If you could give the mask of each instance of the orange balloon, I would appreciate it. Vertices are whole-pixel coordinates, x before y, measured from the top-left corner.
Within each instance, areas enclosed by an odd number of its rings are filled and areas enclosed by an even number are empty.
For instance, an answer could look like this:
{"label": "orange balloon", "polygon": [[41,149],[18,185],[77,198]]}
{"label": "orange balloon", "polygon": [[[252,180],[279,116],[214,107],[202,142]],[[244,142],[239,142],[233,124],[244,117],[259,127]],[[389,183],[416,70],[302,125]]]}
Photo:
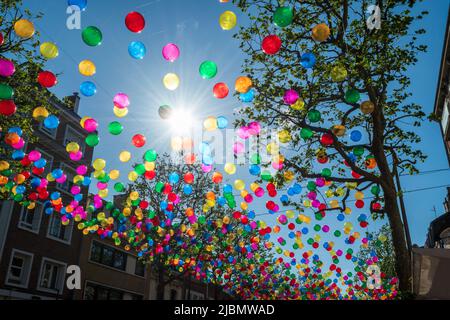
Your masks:
{"label": "orange balloon", "polygon": [[252,81],[249,77],[243,76],[239,77],[238,77],[235,83],[235,90],[240,93],[247,93],[250,89],[252,86]]}

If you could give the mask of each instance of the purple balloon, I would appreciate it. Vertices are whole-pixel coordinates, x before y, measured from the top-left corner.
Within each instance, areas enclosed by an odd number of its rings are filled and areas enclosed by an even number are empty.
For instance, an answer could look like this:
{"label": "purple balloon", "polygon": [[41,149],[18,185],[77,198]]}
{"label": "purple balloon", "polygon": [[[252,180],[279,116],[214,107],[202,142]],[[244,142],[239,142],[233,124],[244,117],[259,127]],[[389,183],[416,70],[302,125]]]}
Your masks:
{"label": "purple balloon", "polygon": [[291,89],[289,90],[287,90],[284,95],[284,102],[289,105],[292,105],[296,103],[299,98],[299,95],[295,90]]}
{"label": "purple balloon", "polygon": [[13,75],[15,71],[15,67],[13,63],[11,61],[4,59],[0,59],[0,76],[5,77],[9,77]]}
{"label": "purple balloon", "polygon": [[173,44],[174,43],[170,43],[163,47],[162,54],[164,58],[164,59],[170,62],[173,62],[178,59],[179,55],[180,55],[180,51],[177,45]]}

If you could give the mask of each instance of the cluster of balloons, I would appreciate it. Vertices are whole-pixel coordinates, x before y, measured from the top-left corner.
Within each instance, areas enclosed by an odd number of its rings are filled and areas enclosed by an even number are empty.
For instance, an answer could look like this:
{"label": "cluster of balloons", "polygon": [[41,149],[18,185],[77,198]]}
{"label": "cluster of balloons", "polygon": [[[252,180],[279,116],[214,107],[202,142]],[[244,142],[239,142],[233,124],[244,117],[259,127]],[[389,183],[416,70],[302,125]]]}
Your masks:
{"label": "cluster of balloons", "polygon": [[[333,173],[331,167],[324,167],[318,177],[306,181],[304,186],[294,181],[296,175],[284,169],[286,160],[280,152],[280,144],[289,143],[293,137],[288,129],[278,130],[279,143],[271,142],[265,147],[271,167],[281,173],[287,188],[281,187],[277,176],[265,167],[260,151],[250,150],[248,171],[254,181],[247,182],[238,172],[236,164],[231,162],[224,164],[222,172],[217,169],[210,144],[204,140],[198,147],[201,171],[195,175],[191,170],[197,158],[192,139],[185,137],[174,137],[171,141],[172,150],[183,152],[185,164],[182,171],[173,171],[163,177],[164,171],[157,166],[158,154],[153,148],[146,150],[141,161],[135,164],[127,176],[131,189],[119,180],[121,173],[118,169],[107,169],[108,159],[97,158],[89,165],[78,163],[75,177],[57,167],[44,176],[48,163],[38,150],[22,151],[26,143],[21,127],[14,126],[7,129],[2,139],[10,150],[10,159],[0,159],[0,192],[25,207],[33,208],[38,200],[43,203],[46,214],[60,214],[64,226],[73,220],[84,234],[93,234],[110,239],[127,250],[135,250],[140,257],[151,258],[165,254],[167,265],[179,272],[188,270],[200,280],[217,282],[229,292],[245,299],[266,299],[281,298],[292,299],[355,298],[360,291],[367,293],[366,288],[355,281],[365,282],[364,266],[375,264],[378,259],[374,253],[369,261],[361,261],[352,247],[357,244],[367,248],[370,239],[363,236],[357,228],[368,228],[368,215],[360,213],[355,224],[351,219],[352,210],[348,207],[339,214],[331,214],[326,210],[339,208],[339,200],[348,189],[357,210],[366,208],[367,197],[353,182],[338,186],[329,180]],[[260,135],[262,130],[260,122],[252,121],[236,129],[238,140],[231,146],[234,156],[244,155],[246,140]],[[312,124],[323,120],[319,110],[307,110],[299,92],[291,88],[284,91],[283,102],[294,110],[307,112],[307,121]],[[233,87],[242,103],[251,103],[256,95],[252,79],[246,76],[238,76]],[[9,117],[15,113],[14,89],[3,82],[0,86],[0,116]],[[92,148],[99,144],[99,121],[89,116],[81,118],[80,125],[86,133],[85,145]],[[32,118],[51,131],[58,127],[59,119],[42,106],[34,108]],[[278,28],[288,28],[295,19],[293,9],[282,6],[273,13],[273,24]],[[356,145],[348,154],[349,158],[371,169],[376,169],[376,160],[361,147]],[[102,33],[97,27],[89,26],[82,31],[82,40],[89,48],[102,45]],[[114,113],[117,118],[126,117],[131,100],[126,93],[118,93],[113,97]],[[133,33],[141,33],[145,27],[145,19],[139,12],[130,12],[125,19],[126,28]],[[268,55],[276,55],[282,48],[282,39],[276,35],[269,35],[262,40],[262,51]],[[325,133],[319,137],[322,147],[316,153],[318,165],[324,165],[330,160],[325,147],[334,143],[334,136]],[[13,25],[18,38],[28,39],[35,34],[33,23],[23,19]],[[385,285],[373,293],[373,298],[393,298],[396,294],[396,279],[385,279]],[[211,116],[204,119],[203,126],[206,131],[228,128],[228,120],[223,116]],[[76,163],[83,159],[83,149],[78,140],[65,145],[69,159]],[[199,72],[202,79],[214,79],[218,72],[217,64],[209,60],[200,64]],[[312,39],[317,42],[326,42],[332,32],[323,22],[312,29]],[[48,188],[49,183],[64,184],[69,180],[72,200],[65,203],[59,193]],[[172,63],[180,57],[178,45],[169,42],[162,50],[163,59]],[[236,15],[229,10],[220,15],[220,26],[225,30],[232,30],[237,24]],[[45,42],[38,49],[45,59],[58,58],[59,50],[53,43]],[[156,204],[145,193],[132,188],[139,179],[153,183],[149,191],[160,199]],[[58,81],[52,72],[41,71],[37,80],[44,89],[55,85]],[[14,76],[15,66],[11,60],[0,58],[0,76],[6,78]],[[144,43],[133,41],[129,47],[129,54],[136,59],[144,58],[146,51]],[[96,73],[95,63],[84,59],[79,65],[79,73],[90,78]],[[176,90],[181,82],[175,73],[167,73],[162,82],[168,90]],[[126,204],[119,208],[107,200],[110,188],[126,197]],[[343,66],[333,66],[330,76],[334,82],[346,80],[347,72]],[[229,86],[220,82],[214,85],[213,95],[222,100],[229,95]],[[89,80],[80,85],[80,92],[87,98],[96,94],[96,85]],[[350,88],[345,93],[346,103],[358,106],[361,97],[357,90]],[[125,128],[118,120],[108,123],[108,132],[113,136],[120,136]],[[304,68],[313,68],[317,60],[312,53],[303,53],[301,63]],[[137,148],[145,148],[148,139],[142,134],[134,134],[130,143]],[[88,207],[81,205],[83,198],[82,188],[91,187],[95,195]],[[213,187],[198,191],[195,183],[209,174]],[[169,105],[161,105],[157,112],[162,119],[169,119],[173,112]],[[355,144],[363,139],[362,133],[354,128],[347,136]],[[374,103],[366,101],[359,105],[362,114],[374,112]],[[315,134],[311,129],[302,128],[299,137],[308,142]],[[133,156],[129,150],[119,152],[119,161],[129,163]],[[333,132],[339,138],[346,134],[345,126],[333,126]],[[292,203],[301,203],[304,211],[282,210]],[[85,11],[87,0],[72,0],[68,2]],[[272,249],[277,255],[267,261],[262,253]],[[353,272],[345,272],[339,263],[353,264]],[[201,192],[202,207],[199,211],[193,204]],[[269,224],[262,219],[263,215],[273,215],[275,223]],[[251,209],[258,201],[265,201],[265,209]],[[380,192],[379,186],[373,186],[369,192],[376,197]],[[371,201],[372,208],[381,208],[380,202]],[[328,259],[319,256],[319,249],[329,255]],[[186,217],[183,223],[176,222],[179,216]],[[189,254],[201,250],[205,249],[202,255]],[[232,183],[227,180],[233,175],[238,175]],[[221,213],[210,219],[210,212]],[[355,179],[360,176],[349,169]],[[186,254],[174,253],[178,248]],[[380,238],[379,244],[388,239]],[[20,168],[13,169],[12,163]]]}

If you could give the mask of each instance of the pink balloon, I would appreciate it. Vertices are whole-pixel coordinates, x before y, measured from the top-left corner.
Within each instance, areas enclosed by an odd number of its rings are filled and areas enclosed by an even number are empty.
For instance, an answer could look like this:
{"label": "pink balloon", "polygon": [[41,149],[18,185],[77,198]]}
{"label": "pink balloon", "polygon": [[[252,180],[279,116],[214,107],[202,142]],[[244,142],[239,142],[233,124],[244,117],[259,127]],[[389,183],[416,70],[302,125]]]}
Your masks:
{"label": "pink balloon", "polygon": [[128,95],[124,93],[119,93],[117,94],[116,94],[113,100],[114,104],[117,108],[123,109],[128,107],[130,105],[130,101]]}
{"label": "pink balloon", "polygon": [[77,162],[81,160],[83,155],[81,151],[80,150],[76,152],[71,152],[69,155],[70,159],[73,161]]}
{"label": "pink balloon", "polygon": [[15,72],[15,67],[13,63],[13,62],[10,61],[5,59],[0,59],[0,76],[4,77],[8,77],[12,76]]}
{"label": "pink balloon", "polygon": [[40,159],[41,157],[41,153],[39,151],[35,150],[34,150],[29,153],[28,157],[30,161],[36,161]]}
{"label": "pink balloon", "polygon": [[98,123],[95,119],[89,118],[91,119],[87,119],[84,123],[84,129],[89,132],[93,132],[97,130],[98,124]]}
{"label": "pink balloon", "polygon": [[291,105],[295,104],[297,102],[299,98],[299,94],[295,90],[291,89],[289,90],[287,90],[284,95],[284,101],[286,104]]}
{"label": "pink balloon", "polygon": [[173,62],[179,58],[180,52],[178,46],[172,43],[170,43],[163,47],[162,54],[164,58],[164,59],[170,62]]}
{"label": "pink balloon", "polygon": [[88,166],[82,165],[78,167],[76,171],[78,175],[85,175],[87,172],[87,167]]}

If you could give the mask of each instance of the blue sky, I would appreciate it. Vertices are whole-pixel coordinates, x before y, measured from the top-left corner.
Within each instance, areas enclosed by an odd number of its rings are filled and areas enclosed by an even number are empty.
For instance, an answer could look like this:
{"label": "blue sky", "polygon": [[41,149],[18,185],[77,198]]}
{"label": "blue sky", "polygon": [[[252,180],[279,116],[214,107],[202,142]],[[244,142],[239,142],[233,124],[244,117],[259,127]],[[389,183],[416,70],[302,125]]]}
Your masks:
{"label": "blue sky", "polygon": [[[46,16],[35,25],[41,33],[41,41],[53,41],[60,47],[60,56],[48,63],[48,69],[58,73],[62,71],[58,84],[53,91],[61,97],[78,90],[80,84],[87,79],[92,81],[98,86],[98,93],[93,97],[82,99],[80,111],[81,116],[91,116],[100,122],[99,130],[101,141],[95,152],[95,156],[107,159],[107,170],[119,168],[124,179],[131,167],[118,162],[118,153],[123,150],[129,150],[137,162],[145,150],[153,148],[159,151],[167,150],[170,139],[166,124],[158,117],[158,106],[165,104],[178,108],[189,108],[199,120],[211,115],[232,117],[233,109],[240,105],[232,95],[221,101],[212,96],[213,85],[217,82],[227,82],[231,88],[238,76],[244,57],[239,48],[239,43],[231,37],[233,33],[221,30],[218,23],[219,15],[226,10],[232,10],[237,13],[239,23],[245,23],[246,19],[231,3],[207,0],[186,1],[182,0],[118,1],[88,1],[88,8],[82,15],[82,28],[92,25],[101,29],[103,33],[103,42],[101,46],[93,48],[86,46],[81,39],[81,30],[67,30],[66,25],[66,0],[24,0],[24,7],[30,8],[33,12],[42,11]],[[422,104],[426,113],[430,113],[433,108],[449,2],[445,0],[433,0],[422,3],[418,9],[427,9],[431,13],[421,23],[428,32],[422,40],[429,46],[429,52],[420,56],[419,63],[409,71],[412,78],[411,88],[415,102]],[[443,211],[442,204],[446,194],[445,188],[404,194],[413,241],[421,246],[424,242],[429,222],[435,218],[434,206],[439,216]],[[438,124],[426,122],[419,130],[423,140],[420,147],[429,157],[426,163],[419,166],[422,171],[449,169]],[[117,92],[126,92],[131,98],[128,117],[119,120],[126,128],[120,137],[113,137],[106,132],[108,123],[117,119],[112,112],[112,99]],[[450,172],[446,170],[435,173],[402,178],[403,190],[412,190],[449,184]],[[124,18],[129,11],[138,11],[145,16],[147,24],[142,34],[134,34],[125,29]],[[220,68],[215,80],[202,80],[198,74],[198,67],[203,60],[214,60]],[[180,46],[181,56],[176,62],[170,63],[162,59],[161,48],[170,41]],[[147,48],[147,56],[142,60],[134,60],[127,53],[128,44],[132,41],[143,41]],[[96,63],[97,73],[92,79],[88,79],[78,73],[78,62],[88,58]],[[162,83],[163,76],[170,71],[180,75],[181,84],[177,91],[172,92],[165,89]],[[129,141],[136,132],[147,136],[147,146],[141,150],[134,148]],[[379,224],[373,224],[368,230],[374,230]]]}

